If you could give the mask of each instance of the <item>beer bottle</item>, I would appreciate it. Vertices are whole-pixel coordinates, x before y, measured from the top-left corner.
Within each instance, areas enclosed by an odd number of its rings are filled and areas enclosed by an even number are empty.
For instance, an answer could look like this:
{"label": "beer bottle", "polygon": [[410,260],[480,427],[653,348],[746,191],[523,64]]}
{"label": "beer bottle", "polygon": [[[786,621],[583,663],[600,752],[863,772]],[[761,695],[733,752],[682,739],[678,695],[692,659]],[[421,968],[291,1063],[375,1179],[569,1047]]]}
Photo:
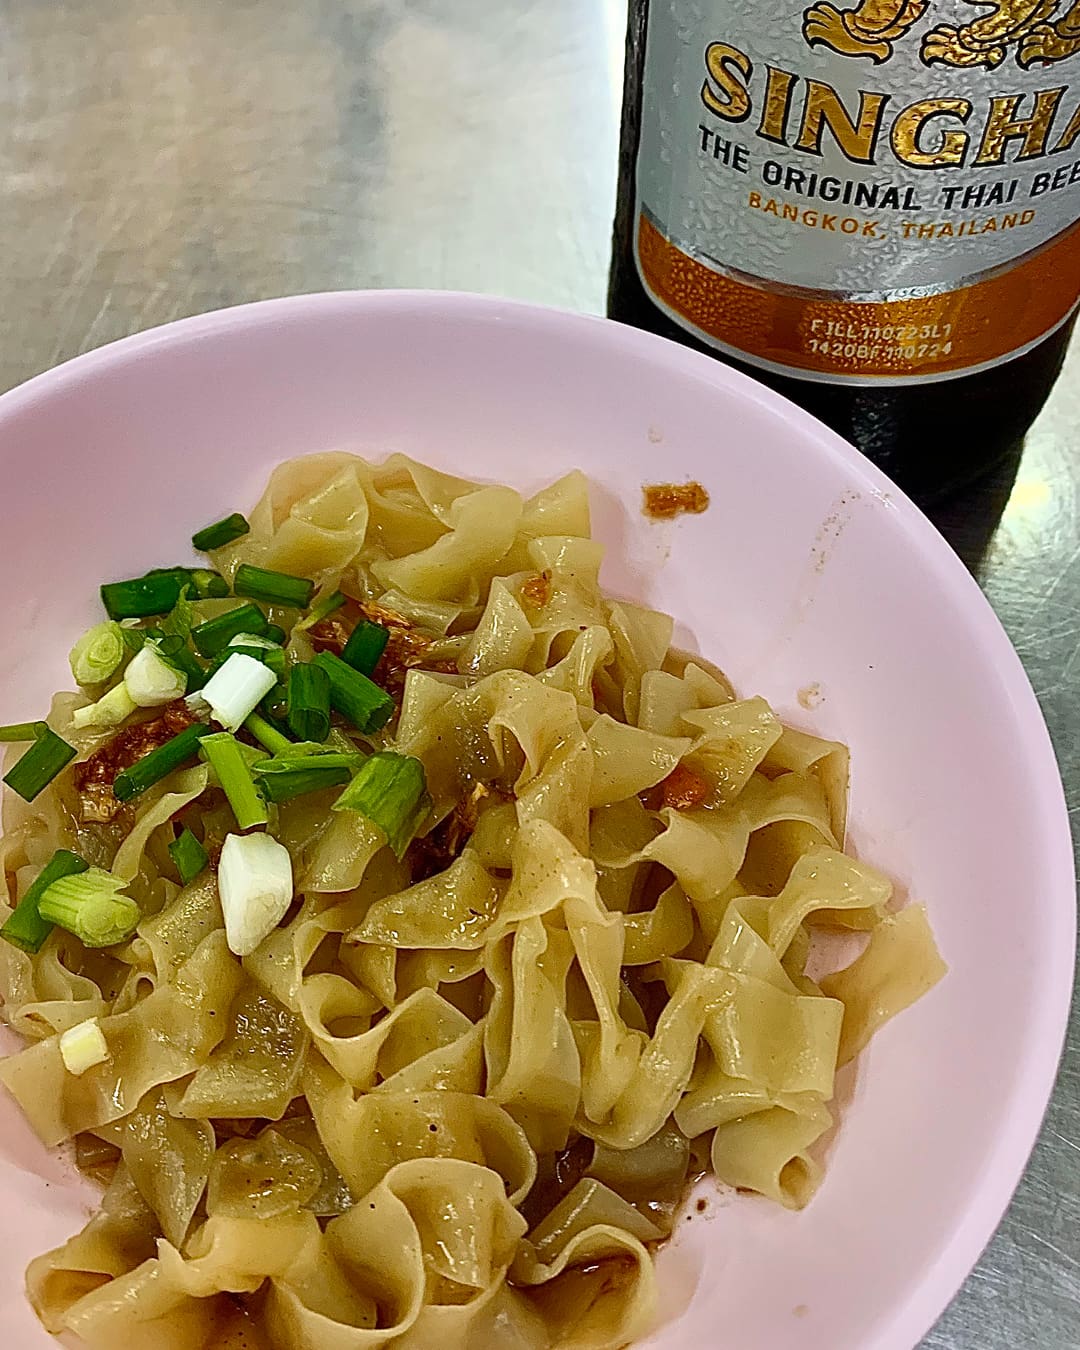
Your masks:
{"label": "beer bottle", "polygon": [[1080,292],[1080,0],[775,0],[631,0],[609,314],[731,361],[795,400],[852,441],[916,496],[926,501],[974,477],[1020,441],[1060,372]]}

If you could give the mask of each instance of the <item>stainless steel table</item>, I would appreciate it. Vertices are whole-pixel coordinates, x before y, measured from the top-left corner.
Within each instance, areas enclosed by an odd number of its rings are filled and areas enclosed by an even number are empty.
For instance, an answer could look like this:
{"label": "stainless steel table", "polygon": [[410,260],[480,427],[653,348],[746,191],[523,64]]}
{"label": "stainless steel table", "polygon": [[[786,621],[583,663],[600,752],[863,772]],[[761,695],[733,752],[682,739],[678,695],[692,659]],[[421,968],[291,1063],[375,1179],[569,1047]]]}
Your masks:
{"label": "stainless steel table", "polygon": [[[64,359],[128,333],[202,310],[288,292],[399,285],[482,290],[591,311],[602,311],[613,194],[625,0],[21,0],[0,0],[0,387],[8,387]],[[938,512],[939,522],[978,576],[1018,647],[1040,697],[1060,756],[1073,814],[1080,812],[1080,350],[1075,342],[1069,364],[1019,463],[1006,464],[970,503]],[[1062,1350],[1080,1345],[1080,1016],[1074,1016],[1069,1049],[1042,1137],[1012,1207],[975,1273],[924,1344],[934,1350]]]}

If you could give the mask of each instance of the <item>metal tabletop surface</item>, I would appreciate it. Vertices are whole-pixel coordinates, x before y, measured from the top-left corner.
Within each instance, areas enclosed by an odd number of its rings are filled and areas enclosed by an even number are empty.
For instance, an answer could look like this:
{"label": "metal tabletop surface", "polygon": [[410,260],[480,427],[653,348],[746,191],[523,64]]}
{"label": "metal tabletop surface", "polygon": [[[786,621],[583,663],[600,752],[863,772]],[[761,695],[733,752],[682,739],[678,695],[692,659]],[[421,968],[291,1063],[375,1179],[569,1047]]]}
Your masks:
{"label": "metal tabletop surface", "polygon": [[[614,186],[626,0],[25,0],[0,0],[0,389],[117,337],[199,311],[285,293],[356,287],[409,286],[477,290],[594,312],[603,310]],[[980,581],[1018,648],[1040,698],[1059,754],[1073,817],[1080,811],[1080,346],[1075,341],[1064,373],[1024,452],[966,501],[939,510],[936,519]],[[1058,1086],[1031,1164],[1001,1228],[966,1285],[923,1344],[935,1350],[1063,1350],[1080,1345],[1080,1015],[1076,1007]]]}

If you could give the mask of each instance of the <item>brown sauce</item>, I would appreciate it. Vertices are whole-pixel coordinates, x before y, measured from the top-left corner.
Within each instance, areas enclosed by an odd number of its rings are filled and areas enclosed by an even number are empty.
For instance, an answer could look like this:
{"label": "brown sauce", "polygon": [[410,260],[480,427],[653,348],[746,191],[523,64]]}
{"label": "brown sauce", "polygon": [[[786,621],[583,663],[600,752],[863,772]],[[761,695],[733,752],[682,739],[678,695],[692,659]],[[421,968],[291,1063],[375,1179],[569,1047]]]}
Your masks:
{"label": "brown sauce", "polygon": [[539,609],[546,606],[551,598],[552,580],[550,572],[544,571],[527,578],[521,585],[520,592],[523,603]]}
{"label": "brown sauce", "polygon": [[72,769],[73,782],[79,797],[81,819],[85,822],[109,822],[124,808],[113,793],[113,784],[118,774],[131,766],[193,724],[196,720],[181,698],[166,706],[159,716],[124,729]]}
{"label": "brown sauce", "polygon": [[312,626],[307,635],[316,651],[329,651],[337,655],[341,654],[356,624],[363,618],[388,630],[388,642],[372,676],[375,682],[399,699],[408,669],[416,667],[440,673],[457,673],[456,663],[429,658],[429,651],[437,635],[425,632],[398,613],[371,601],[359,601],[350,598],[342,610]]}
{"label": "brown sauce", "polygon": [[683,484],[661,483],[643,485],[643,512],[648,518],[656,520],[672,519],[682,514],[701,514],[709,507],[710,499],[707,490],[698,482],[693,481]]}
{"label": "brown sauce", "polygon": [[712,787],[708,780],[687,766],[680,764],[650,792],[648,803],[651,809],[673,808],[677,810],[687,810],[701,804],[711,795]]}

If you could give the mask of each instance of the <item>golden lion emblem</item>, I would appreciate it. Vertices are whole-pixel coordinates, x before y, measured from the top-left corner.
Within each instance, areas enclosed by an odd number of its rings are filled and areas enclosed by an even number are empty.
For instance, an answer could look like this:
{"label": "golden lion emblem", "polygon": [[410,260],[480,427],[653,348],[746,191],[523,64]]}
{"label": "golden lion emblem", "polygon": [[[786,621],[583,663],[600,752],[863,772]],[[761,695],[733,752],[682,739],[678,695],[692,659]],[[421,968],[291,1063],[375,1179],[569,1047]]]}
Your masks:
{"label": "golden lion emblem", "polygon": [[[958,67],[996,67],[1004,61],[1010,49],[1014,49],[1017,62],[1023,68],[1067,59],[1080,52],[1080,0],[1065,0],[1065,13],[1053,18],[1062,0],[965,0],[990,11],[959,27],[940,23],[922,37],[921,58],[925,64]],[[803,34],[810,46],[823,45],[844,56],[867,57],[880,64],[893,56],[894,43],[905,36],[927,10],[930,0],[861,0],[853,9],[841,10],[824,0],[804,11]]]}

